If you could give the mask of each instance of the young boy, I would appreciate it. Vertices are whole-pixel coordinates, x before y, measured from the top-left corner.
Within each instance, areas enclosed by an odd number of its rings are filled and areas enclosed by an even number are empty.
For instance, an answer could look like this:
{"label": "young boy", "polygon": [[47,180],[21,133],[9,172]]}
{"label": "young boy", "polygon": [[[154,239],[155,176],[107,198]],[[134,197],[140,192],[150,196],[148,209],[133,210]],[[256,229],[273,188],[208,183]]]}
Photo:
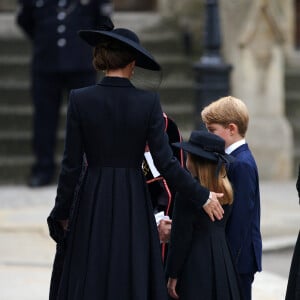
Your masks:
{"label": "young boy", "polygon": [[227,96],[213,102],[203,109],[201,116],[209,132],[211,132],[221,137],[225,140],[225,152],[235,157],[235,161],[231,164],[228,175],[234,190],[234,200],[232,213],[226,227],[226,233],[235,263],[240,277],[245,299],[251,300],[251,289],[255,272],[261,271],[262,243],[260,229],[260,200],[258,172],[255,160],[245,140],[249,117],[246,105],[240,100],[231,96]]}

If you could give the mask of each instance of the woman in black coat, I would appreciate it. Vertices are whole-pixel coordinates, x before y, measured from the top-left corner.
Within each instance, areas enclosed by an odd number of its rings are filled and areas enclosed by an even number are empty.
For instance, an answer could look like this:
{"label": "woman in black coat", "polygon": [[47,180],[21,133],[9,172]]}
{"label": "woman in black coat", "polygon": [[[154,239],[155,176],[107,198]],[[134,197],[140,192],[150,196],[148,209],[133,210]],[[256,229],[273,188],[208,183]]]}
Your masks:
{"label": "woman in black coat", "polygon": [[[300,300],[300,231],[296,242],[292,259],[291,264],[288,281],[286,295],[285,300]],[[300,198],[300,166],[299,164],[298,176],[296,186],[298,194],[299,200]]]}
{"label": "woman in black coat", "polygon": [[242,300],[242,295],[239,280],[226,238],[225,229],[226,223],[230,214],[233,200],[233,191],[226,173],[226,165],[233,159],[224,153],[225,141],[217,135],[203,131],[193,131],[188,142],[174,143],[173,145],[187,151],[186,167],[204,186],[223,192],[224,196],[220,201],[224,209],[224,217],[221,221],[212,222],[206,214],[197,212],[189,200],[180,193],[176,195],[171,234],[171,238],[167,263],[168,288],[170,296],[176,299],[185,300]]}
{"label": "woman in black coat", "polygon": [[[105,76],[98,84],[84,88],[70,91],[65,146],[55,204],[48,220],[53,228],[67,228],[67,233],[62,242],[66,245],[60,279],[54,281],[58,291],[54,293],[57,300],[165,300],[167,296],[157,230],[146,182],[141,167],[146,143],[148,144],[156,166],[171,186],[181,191],[191,199],[199,211],[205,210],[211,218],[221,218],[223,211],[217,199],[218,195],[201,186],[180,165],[169,147],[158,93],[138,89],[129,81],[136,66],[152,70],[160,70],[160,67],[148,51],[142,47],[136,34],[127,29],[107,28],[99,31],[86,30],[78,32],[81,38],[94,47],[94,65],[96,69],[105,71]],[[76,189],[82,171],[83,154],[86,158],[87,164],[79,193]],[[77,199],[74,203],[74,192]]]}

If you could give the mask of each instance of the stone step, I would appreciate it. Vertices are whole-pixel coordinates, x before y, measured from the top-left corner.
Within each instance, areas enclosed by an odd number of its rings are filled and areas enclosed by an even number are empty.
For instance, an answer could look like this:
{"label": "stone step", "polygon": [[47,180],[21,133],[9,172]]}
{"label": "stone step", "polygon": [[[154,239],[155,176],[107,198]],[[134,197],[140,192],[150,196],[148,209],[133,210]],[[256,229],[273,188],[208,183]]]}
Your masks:
{"label": "stone step", "polygon": [[[30,58],[26,56],[0,55],[0,81],[9,81],[11,82],[15,81],[18,85],[20,81],[28,82],[30,79]],[[162,68],[162,72],[163,80],[175,79],[180,80],[187,80],[193,77],[193,71],[192,64],[189,60],[184,57],[177,55],[157,55],[157,61],[161,64]]]}
{"label": "stone step", "polygon": [[[25,106],[2,106],[4,105],[0,106],[0,126],[1,130],[19,130],[21,129],[30,131],[32,127],[33,111],[32,107],[27,105]],[[62,109],[61,116],[59,121],[60,125],[59,127],[63,127],[65,123],[66,106],[65,105]]]}
{"label": "stone step", "polygon": [[[188,80],[185,78],[180,78],[180,76],[176,74],[172,74],[173,78],[163,79],[160,86],[156,89],[160,95],[161,101],[162,103],[171,104],[190,102],[194,101],[195,94],[194,83],[192,79]],[[24,106],[32,104],[31,98],[30,87],[29,81],[18,81],[13,79],[11,80],[4,80],[0,81],[0,106]],[[66,92],[65,101],[68,96]]]}
{"label": "stone step", "polygon": [[[10,130],[11,131],[0,131],[0,158],[6,157],[9,158],[15,156],[32,156],[32,131],[27,131],[23,130],[14,131]],[[57,142],[56,153],[60,155],[63,153],[64,142],[64,138],[65,134],[64,130],[60,130],[57,135]]]}
{"label": "stone step", "polygon": [[[32,152],[31,144],[32,134],[31,128],[32,114],[31,108],[18,107],[18,109],[14,109],[14,111],[7,109],[5,113],[3,107],[0,111],[1,122],[3,122],[3,127],[1,123],[0,140],[0,157],[9,157],[13,155],[30,155]],[[177,124],[181,131],[190,131],[193,125],[191,121],[193,118],[193,107],[191,103],[184,103],[186,104],[176,105],[176,106],[168,104],[162,105],[163,109]],[[61,116],[59,130],[57,136],[57,152],[59,155],[63,151],[65,131],[65,109]],[[11,121],[13,118],[14,122]]]}
{"label": "stone step", "polygon": [[27,180],[30,173],[31,166],[33,163],[33,157],[26,156],[22,157],[17,156],[15,157],[6,157],[4,158],[0,157],[0,170],[1,174],[0,179],[0,184],[24,184]]}
{"label": "stone step", "polygon": [[166,104],[173,104],[194,103],[195,101],[196,90],[195,89],[195,84],[192,79],[188,81],[179,79],[175,80],[163,81],[159,89],[158,90],[159,96],[160,94],[161,103]]}
{"label": "stone step", "polygon": [[9,55],[16,56],[22,56],[29,57],[31,54],[32,49],[31,44],[26,38],[22,36],[23,37],[0,37],[0,55],[3,56]]}
{"label": "stone step", "polygon": [[[183,55],[184,57],[184,47],[180,33],[168,32],[164,33],[163,31],[156,35],[148,33],[144,33],[141,37],[141,42],[143,46],[151,52],[154,56],[155,57],[162,54],[167,55]],[[200,49],[197,50],[200,51]]]}
{"label": "stone step", "polygon": [[[31,167],[34,162],[33,156],[29,155],[25,155],[21,156],[17,155],[17,156],[4,157],[0,157],[0,184],[25,184],[28,179],[31,169]],[[56,156],[56,163],[58,167],[61,161],[61,156]],[[57,182],[57,173],[54,182]]]}
{"label": "stone step", "polygon": [[15,80],[15,81],[19,82],[24,80],[28,81],[30,77],[30,64],[29,60],[31,60],[26,56],[17,56],[7,55],[4,55],[0,56],[0,80],[11,81]]}
{"label": "stone step", "polygon": [[285,72],[285,90],[288,91],[299,92],[300,94],[300,86],[299,82],[300,76],[300,68],[287,68]]}
{"label": "stone step", "polygon": [[[285,108],[288,118],[292,118],[295,117],[299,119],[300,113],[300,90],[299,92],[295,91],[289,91],[289,89],[286,93],[286,97]],[[300,77],[299,75],[299,79],[300,81]]]}
{"label": "stone step", "polygon": [[0,106],[4,105],[5,106],[24,105],[31,105],[31,103],[30,86],[29,81],[21,81],[21,82],[14,79],[10,79],[12,80],[1,80],[0,83]]}
{"label": "stone step", "polygon": [[[155,58],[159,55],[184,55],[184,50],[180,35],[169,31],[165,31],[160,33],[159,35],[154,35],[150,33],[146,33],[141,36],[141,44],[152,53]],[[11,55],[14,56],[30,57],[32,53],[32,45],[30,41],[25,36],[17,37],[0,37],[0,55],[3,56]]]}

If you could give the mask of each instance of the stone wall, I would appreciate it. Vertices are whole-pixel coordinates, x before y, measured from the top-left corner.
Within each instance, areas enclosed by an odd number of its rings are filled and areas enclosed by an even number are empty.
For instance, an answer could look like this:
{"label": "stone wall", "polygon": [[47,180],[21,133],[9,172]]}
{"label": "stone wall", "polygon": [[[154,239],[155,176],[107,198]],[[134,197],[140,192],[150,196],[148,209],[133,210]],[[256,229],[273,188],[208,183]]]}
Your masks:
{"label": "stone wall", "polygon": [[293,166],[293,139],[291,126],[286,117],[284,108],[285,102],[284,76],[285,72],[285,53],[286,19],[285,12],[290,1],[272,0],[241,0],[231,1],[221,0],[220,5],[223,42],[223,54],[227,62],[233,65],[232,80],[232,94],[245,101],[249,109],[250,115],[250,124],[247,138],[257,159],[261,177],[272,179],[287,179],[292,176]]}
{"label": "stone wall", "polygon": [[0,3],[0,12],[7,11],[14,11],[16,9],[17,5],[17,0],[1,0]]}

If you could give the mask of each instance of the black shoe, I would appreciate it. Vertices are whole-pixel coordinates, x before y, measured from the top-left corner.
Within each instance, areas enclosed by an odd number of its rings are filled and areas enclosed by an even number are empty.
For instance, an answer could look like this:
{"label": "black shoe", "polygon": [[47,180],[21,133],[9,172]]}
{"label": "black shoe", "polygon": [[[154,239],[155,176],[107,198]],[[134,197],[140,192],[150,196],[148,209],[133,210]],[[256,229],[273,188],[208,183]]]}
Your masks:
{"label": "black shoe", "polygon": [[51,174],[44,173],[40,172],[36,173],[33,173],[30,177],[28,182],[28,186],[33,188],[46,186],[51,184],[53,179],[53,175]]}

